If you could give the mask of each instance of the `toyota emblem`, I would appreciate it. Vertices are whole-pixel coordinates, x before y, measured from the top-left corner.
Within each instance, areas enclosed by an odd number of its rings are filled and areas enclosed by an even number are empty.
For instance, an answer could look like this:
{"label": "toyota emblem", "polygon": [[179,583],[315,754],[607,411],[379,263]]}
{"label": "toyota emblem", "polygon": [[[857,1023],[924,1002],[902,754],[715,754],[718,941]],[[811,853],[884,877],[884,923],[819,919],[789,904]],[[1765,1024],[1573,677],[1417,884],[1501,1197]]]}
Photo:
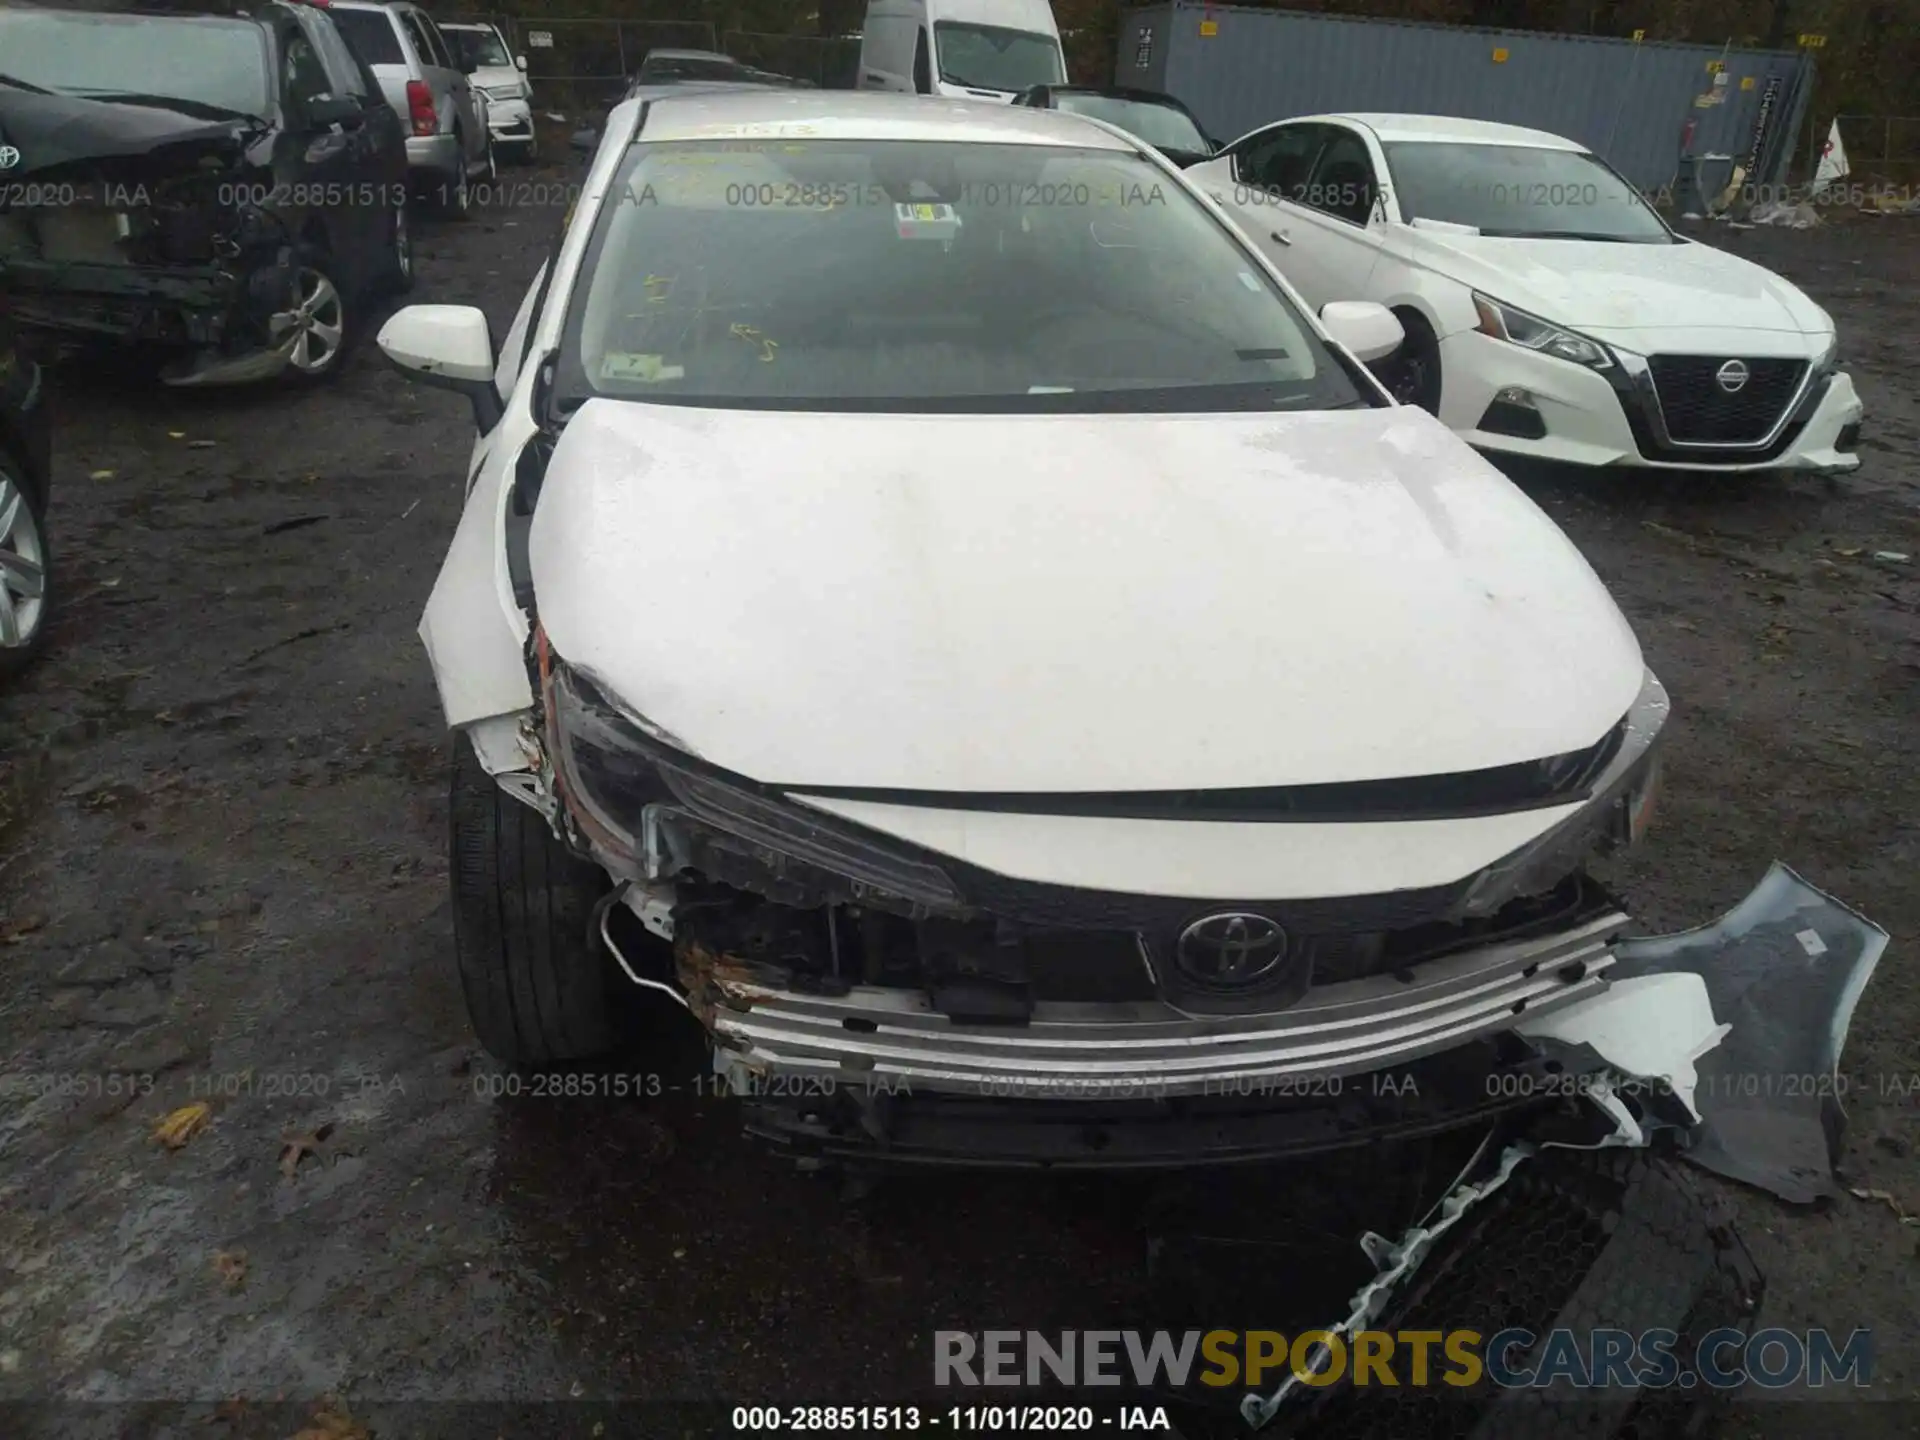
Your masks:
{"label": "toyota emblem", "polygon": [[1745,387],[1750,377],[1750,370],[1746,363],[1738,359],[1730,359],[1717,370],[1715,378],[1720,388],[1728,394],[1735,394]]}
{"label": "toyota emblem", "polygon": [[1210,988],[1246,988],[1273,974],[1287,957],[1287,936],[1278,924],[1264,915],[1242,912],[1223,912],[1202,917],[1187,926],[1178,937],[1175,956],[1179,968],[1193,983]]}
{"label": "toyota emblem", "polygon": [[17,148],[10,145],[0,145],[0,170],[10,170],[19,164],[22,158],[22,152]]}

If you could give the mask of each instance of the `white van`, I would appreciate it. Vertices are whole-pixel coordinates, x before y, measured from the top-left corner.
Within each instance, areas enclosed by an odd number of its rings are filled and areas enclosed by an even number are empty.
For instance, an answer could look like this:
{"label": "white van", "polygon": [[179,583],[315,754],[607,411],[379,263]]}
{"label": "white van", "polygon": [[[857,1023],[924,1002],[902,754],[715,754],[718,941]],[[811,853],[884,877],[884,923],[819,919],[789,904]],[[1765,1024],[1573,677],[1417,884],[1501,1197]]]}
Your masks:
{"label": "white van", "polygon": [[1007,101],[1032,86],[1065,83],[1066,76],[1058,29],[1048,0],[869,0],[862,36],[860,88]]}

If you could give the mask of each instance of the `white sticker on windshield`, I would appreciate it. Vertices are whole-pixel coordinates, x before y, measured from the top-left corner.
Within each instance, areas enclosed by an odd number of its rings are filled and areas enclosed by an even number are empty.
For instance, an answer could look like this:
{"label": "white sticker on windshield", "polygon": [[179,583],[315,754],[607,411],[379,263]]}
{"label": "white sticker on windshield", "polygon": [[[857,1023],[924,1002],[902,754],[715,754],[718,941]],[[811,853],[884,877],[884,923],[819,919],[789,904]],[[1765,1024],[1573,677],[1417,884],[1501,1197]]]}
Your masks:
{"label": "white sticker on windshield", "polygon": [[1074,393],[1074,387],[1060,386],[1031,385],[1026,392],[1030,395],[1047,394],[1063,394]]}
{"label": "white sticker on windshield", "polygon": [[901,239],[918,240],[952,240],[962,225],[952,205],[923,203],[895,203],[896,232]]}
{"label": "white sticker on windshield", "polygon": [[655,383],[684,378],[684,366],[665,364],[662,355],[628,352],[609,352],[602,357],[601,378],[605,380]]}
{"label": "white sticker on windshield", "polygon": [[1261,287],[1256,277],[1252,273],[1242,270],[1239,274],[1240,282],[1250,291],[1257,294],[1261,292]]}

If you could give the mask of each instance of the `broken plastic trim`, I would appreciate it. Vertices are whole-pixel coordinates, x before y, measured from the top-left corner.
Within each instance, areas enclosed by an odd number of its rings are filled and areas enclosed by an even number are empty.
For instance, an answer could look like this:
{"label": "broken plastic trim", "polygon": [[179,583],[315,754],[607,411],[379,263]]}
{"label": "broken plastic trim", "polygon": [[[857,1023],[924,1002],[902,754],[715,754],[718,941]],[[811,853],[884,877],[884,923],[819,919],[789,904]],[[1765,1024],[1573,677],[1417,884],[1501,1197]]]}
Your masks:
{"label": "broken plastic trim", "polygon": [[[1571,1044],[1601,1056],[1629,1090],[1634,1080],[1658,1080],[1699,1122],[1684,1129],[1687,1159],[1707,1170],[1767,1188],[1783,1199],[1807,1201],[1834,1192],[1831,1169],[1844,1119],[1837,1070],[1853,1012],[1889,939],[1887,933],[1776,862],[1751,893],[1720,920],[1687,932],[1617,943],[1612,992],[1522,1029],[1535,1038]],[[1355,1295],[1348,1317],[1328,1333],[1345,1338],[1381,1317],[1394,1294],[1465,1212],[1502,1187],[1521,1163],[1543,1150],[1646,1146],[1652,1112],[1637,1116],[1603,1075],[1584,1092],[1613,1123],[1614,1131],[1595,1145],[1518,1141],[1505,1148],[1491,1176],[1473,1181],[1493,1131],[1437,1206],[1396,1243],[1369,1232],[1360,1242],[1377,1272]],[[1255,1429],[1266,1424],[1304,1380],[1291,1371],[1271,1395],[1244,1395],[1239,1413]],[[1323,1343],[1309,1357],[1308,1372],[1322,1374],[1332,1355]]]}
{"label": "broken plastic trim", "polygon": [[[1355,1293],[1347,1318],[1327,1329],[1328,1336],[1346,1340],[1383,1316],[1398,1289],[1421,1267],[1440,1241],[1471,1209],[1503,1187],[1521,1164],[1546,1149],[1599,1149],[1619,1146],[1642,1147],[1649,1143],[1645,1132],[1603,1079],[1597,1079],[1588,1095],[1615,1124],[1615,1131],[1591,1146],[1565,1142],[1515,1142],[1504,1148],[1492,1173],[1478,1182],[1468,1178],[1482,1163],[1495,1132],[1490,1130],[1448,1193],[1396,1242],[1371,1231],[1361,1235],[1360,1246],[1377,1269],[1374,1277]],[[1290,1371],[1270,1396],[1249,1392],[1238,1406],[1242,1418],[1255,1429],[1267,1424],[1295,1390],[1307,1383],[1298,1372]],[[1330,1346],[1322,1341],[1310,1352],[1307,1370],[1316,1375],[1323,1373],[1333,1357]]]}

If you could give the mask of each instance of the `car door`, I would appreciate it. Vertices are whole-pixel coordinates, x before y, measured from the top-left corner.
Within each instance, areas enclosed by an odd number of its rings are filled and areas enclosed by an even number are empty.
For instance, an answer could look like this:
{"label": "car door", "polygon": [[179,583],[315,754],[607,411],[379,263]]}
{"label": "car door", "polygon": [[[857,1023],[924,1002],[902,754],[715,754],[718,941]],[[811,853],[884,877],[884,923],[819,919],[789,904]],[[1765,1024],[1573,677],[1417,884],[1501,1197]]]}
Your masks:
{"label": "car door", "polygon": [[[325,74],[328,91],[334,97],[348,100],[357,108],[359,119],[341,126],[338,132],[315,135],[313,145],[322,146],[345,142],[338,190],[327,196],[332,232],[346,241],[336,240],[336,249],[353,251],[346,259],[354,281],[363,284],[379,273],[388,251],[393,174],[392,158],[398,127],[388,105],[324,12],[303,6],[294,12],[296,20]],[[405,141],[399,140],[402,157]]]}
{"label": "car door", "polygon": [[276,192],[290,231],[302,235],[316,228],[322,233],[339,282],[355,287],[365,280],[366,208],[353,204],[353,192],[367,163],[369,138],[364,125],[348,126],[319,121],[314,113],[318,103],[336,99],[336,85],[306,29],[292,16],[274,29],[278,58],[278,79],[284,127],[276,163]]}
{"label": "car door", "polygon": [[454,57],[451,48],[430,16],[418,10],[411,12],[424,34],[440,76],[430,81],[438,97],[444,79],[445,91],[462,123],[465,162],[471,167],[485,155],[488,138],[487,120],[483,105],[466,73]]}
{"label": "car door", "polygon": [[1287,216],[1276,228],[1282,248],[1293,258],[1288,274],[1316,312],[1330,301],[1372,299],[1369,286],[1385,242],[1384,190],[1367,139],[1356,127],[1328,122],[1322,126],[1323,140],[1303,191],[1282,203]]}
{"label": "car door", "polygon": [[1190,169],[1188,174],[1217,201],[1297,288],[1305,289],[1296,277],[1291,232],[1297,220],[1294,198],[1304,194],[1324,138],[1324,126],[1309,122],[1293,122],[1271,126],[1241,138],[1211,160]]}

